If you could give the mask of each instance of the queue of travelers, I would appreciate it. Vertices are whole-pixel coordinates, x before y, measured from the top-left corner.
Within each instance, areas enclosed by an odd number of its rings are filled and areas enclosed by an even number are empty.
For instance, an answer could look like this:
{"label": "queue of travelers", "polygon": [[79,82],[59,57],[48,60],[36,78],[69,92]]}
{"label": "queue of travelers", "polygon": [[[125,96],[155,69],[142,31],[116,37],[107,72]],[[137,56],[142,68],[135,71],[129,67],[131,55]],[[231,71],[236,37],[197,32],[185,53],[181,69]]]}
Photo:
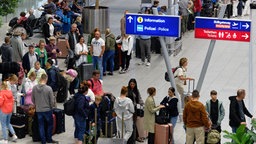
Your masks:
{"label": "queue of travelers", "polygon": [[[0,116],[3,134],[3,138],[2,143],[8,143],[8,137],[5,130],[8,129],[12,135],[12,141],[16,141],[17,137],[10,123],[14,103],[19,101],[23,95],[25,98],[25,104],[35,105],[38,119],[40,137],[42,143],[57,143],[52,137],[53,122],[52,115],[52,110],[57,107],[56,100],[58,89],[57,74],[60,70],[57,68],[58,64],[57,56],[62,55],[62,53],[56,45],[56,40],[64,27],[57,18],[55,21],[51,14],[57,14],[60,9],[66,14],[71,16],[73,23],[68,30],[63,31],[67,33],[65,37],[67,47],[69,51],[69,57],[67,69],[62,75],[69,81],[69,87],[70,95],[74,95],[76,103],[75,112],[73,116],[75,129],[74,133],[75,143],[80,144],[85,141],[84,135],[88,130],[88,118],[93,126],[97,125],[97,135],[96,139],[100,136],[100,132],[104,129],[101,110],[107,93],[103,89],[102,78],[107,75],[113,75],[114,67],[114,50],[117,43],[121,43],[121,58],[122,64],[119,73],[124,75],[129,69],[130,61],[132,53],[134,37],[125,33],[125,21],[123,16],[120,22],[121,28],[121,37],[116,39],[109,28],[106,29],[105,40],[101,37],[101,31],[97,28],[94,29],[90,43],[90,49],[86,46],[81,27],[81,18],[78,14],[82,12],[77,0],[75,0],[71,9],[69,6],[69,1],[63,0],[60,4],[56,5],[56,1],[48,0],[48,4],[44,6],[44,12],[46,15],[46,22],[43,26],[44,40],[40,40],[37,45],[28,45],[28,52],[24,53],[25,44],[22,37],[23,33],[15,33],[12,38],[5,36],[5,43],[1,46],[2,58],[2,62],[7,62],[12,61],[20,63],[24,70],[26,77],[24,94],[20,94],[17,89],[19,85],[18,78],[15,74],[3,74],[0,97]],[[137,114],[138,109],[144,106],[144,124],[142,129],[148,132],[148,144],[154,144],[155,134],[155,119],[157,111],[164,109],[168,110],[169,121],[173,127],[173,133],[179,116],[178,107],[179,100],[175,94],[175,90],[180,94],[181,98],[182,107],[184,107],[183,115],[184,127],[186,131],[186,143],[191,144],[195,141],[198,143],[205,143],[205,128],[214,129],[221,133],[221,124],[225,114],[223,104],[217,97],[217,91],[213,90],[210,93],[210,98],[205,105],[199,101],[200,95],[199,91],[193,90],[189,103],[184,103],[184,88],[187,80],[191,80],[195,79],[187,76],[187,72],[188,58],[181,58],[179,62],[179,67],[174,73],[177,89],[169,87],[167,96],[163,98],[159,106],[155,103],[155,96],[159,97],[156,88],[152,87],[147,89],[148,96],[145,102],[142,100],[136,79],[132,78],[128,83],[128,86],[121,86],[120,95],[114,99],[112,111],[116,114],[117,137],[121,137],[122,132],[125,140],[132,144],[136,141],[143,142],[146,137],[139,134],[139,130],[142,126],[136,123],[140,120]],[[245,98],[245,89],[239,89],[236,96],[230,97],[230,119],[229,124],[235,133],[240,124],[246,124],[245,114],[251,118],[253,117],[245,106],[243,99]],[[87,61],[87,55],[92,55],[94,70],[91,79],[82,81],[81,83],[75,81],[77,74],[75,70],[80,64]],[[185,33],[189,28],[188,20],[190,15],[189,11],[184,12],[182,8],[190,8],[196,15],[200,15],[200,3],[189,1],[188,2],[180,1],[180,14],[182,18],[182,33]],[[139,35],[141,51],[141,61],[138,65],[143,65],[150,66],[151,62],[150,52],[150,36]],[[163,7],[159,7],[159,1],[154,1],[153,7],[157,8],[161,14],[165,14],[167,8]],[[31,10],[29,19],[22,13],[18,23],[34,18]],[[97,114],[98,119],[98,123],[95,123],[95,107],[99,110]],[[110,70],[107,74],[107,61],[110,60]],[[147,8],[144,12],[147,14],[153,13]],[[173,137],[172,143],[176,143]],[[67,18],[60,14],[63,19]],[[46,130],[43,126],[48,125]],[[121,128],[124,123],[124,129]],[[127,9],[124,14],[128,13]],[[78,88],[78,92],[74,91]]]}

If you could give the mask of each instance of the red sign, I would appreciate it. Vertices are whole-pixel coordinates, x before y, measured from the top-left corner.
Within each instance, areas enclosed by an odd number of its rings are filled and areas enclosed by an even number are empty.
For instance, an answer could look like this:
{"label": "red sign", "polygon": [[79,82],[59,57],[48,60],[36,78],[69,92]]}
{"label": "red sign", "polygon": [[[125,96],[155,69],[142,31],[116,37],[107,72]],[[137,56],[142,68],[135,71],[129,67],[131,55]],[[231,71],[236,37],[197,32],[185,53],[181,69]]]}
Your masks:
{"label": "red sign", "polygon": [[250,42],[250,41],[251,21],[247,20],[222,19],[216,18],[200,17],[196,17],[195,22],[195,38],[211,39],[216,40],[226,40],[233,41]]}
{"label": "red sign", "polygon": [[196,28],[195,31],[195,38],[213,39],[216,40],[224,40],[237,41],[250,42],[250,32],[242,31],[226,30],[222,30],[208,29]]}

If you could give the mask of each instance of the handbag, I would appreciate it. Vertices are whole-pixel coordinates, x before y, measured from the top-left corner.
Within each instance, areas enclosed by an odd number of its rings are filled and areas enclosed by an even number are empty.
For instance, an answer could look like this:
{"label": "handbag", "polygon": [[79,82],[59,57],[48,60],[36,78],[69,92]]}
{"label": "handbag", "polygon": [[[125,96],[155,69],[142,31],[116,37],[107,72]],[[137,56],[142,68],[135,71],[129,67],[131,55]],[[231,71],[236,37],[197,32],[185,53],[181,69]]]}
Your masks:
{"label": "handbag", "polygon": [[158,115],[156,115],[155,120],[156,123],[159,124],[168,124],[170,120],[169,121],[169,116],[166,108],[162,108],[162,110],[161,108]]}
{"label": "handbag", "polygon": [[144,110],[142,106],[141,108],[137,108],[136,113],[136,115],[140,117],[144,117]]}

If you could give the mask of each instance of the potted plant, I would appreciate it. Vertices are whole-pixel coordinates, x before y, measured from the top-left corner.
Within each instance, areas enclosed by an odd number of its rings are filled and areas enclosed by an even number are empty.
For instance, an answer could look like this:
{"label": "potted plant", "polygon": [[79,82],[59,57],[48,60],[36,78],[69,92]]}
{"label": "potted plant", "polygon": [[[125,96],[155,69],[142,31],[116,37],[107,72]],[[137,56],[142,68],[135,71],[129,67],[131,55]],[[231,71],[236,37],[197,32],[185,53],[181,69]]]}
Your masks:
{"label": "potted plant", "polygon": [[251,126],[252,124],[251,130],[246,127],[246,125],[240,125],[236,132],[236,133],[229,132],[226,130],[222,131],[224,132],[224,138],[230,139],[233,141],[231,142],[227,142],[224,144],[254,144],[252,143],[256,142],[256,132],[255,134],[254,129],[256,129],[256,119],[252,119]]}

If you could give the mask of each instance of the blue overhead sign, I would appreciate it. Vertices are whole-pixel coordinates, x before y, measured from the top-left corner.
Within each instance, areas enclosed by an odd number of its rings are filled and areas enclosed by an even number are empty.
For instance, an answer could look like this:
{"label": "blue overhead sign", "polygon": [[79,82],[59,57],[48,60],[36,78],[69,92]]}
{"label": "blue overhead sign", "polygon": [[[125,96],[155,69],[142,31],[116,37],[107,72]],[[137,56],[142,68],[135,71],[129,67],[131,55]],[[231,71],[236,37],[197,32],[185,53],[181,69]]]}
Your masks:
{"label": "blue overhead sign", "polygon": [[178,16],[157,15],[137,14],[126,14],[126,33],[128,34],[137,35],[141,35],[160,36],[179,37],[180,35],[180,17]]}

